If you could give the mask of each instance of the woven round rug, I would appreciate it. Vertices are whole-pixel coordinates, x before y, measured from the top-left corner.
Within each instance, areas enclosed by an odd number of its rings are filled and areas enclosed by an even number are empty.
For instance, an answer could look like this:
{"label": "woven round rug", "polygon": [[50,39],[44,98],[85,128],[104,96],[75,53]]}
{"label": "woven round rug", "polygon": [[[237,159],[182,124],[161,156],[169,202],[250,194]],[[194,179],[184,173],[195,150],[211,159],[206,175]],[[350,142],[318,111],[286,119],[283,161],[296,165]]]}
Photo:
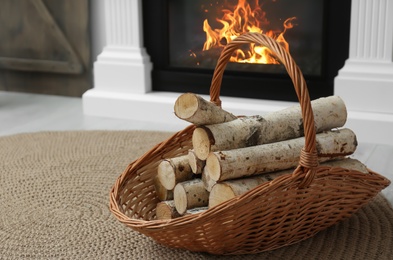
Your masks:
{"label": "woven round rug", "polygon": [[[136,131],[72,131],[70,132],[44,132],[0,137],[0,259],[227,259],[227,257],[192,252],[167,248],[121,224],[109,211],[109,192],[117,178],[128,165],[156,144],[167,139],[172,133]],[[231,259],[392,259],[393,251],[393,210],[382,194],[377,197],[350,218],[302,242],[272,251],[252,255],[230,256]]]}

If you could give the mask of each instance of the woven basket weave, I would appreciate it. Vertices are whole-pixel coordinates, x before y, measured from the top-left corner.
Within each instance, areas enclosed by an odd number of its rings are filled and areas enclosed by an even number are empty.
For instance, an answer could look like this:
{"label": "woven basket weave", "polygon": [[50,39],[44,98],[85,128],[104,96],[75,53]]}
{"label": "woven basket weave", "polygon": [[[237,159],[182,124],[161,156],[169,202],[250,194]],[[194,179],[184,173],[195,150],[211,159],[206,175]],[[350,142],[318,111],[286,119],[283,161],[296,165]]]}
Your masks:
{"label": "woven basket weave", "polygon": [[170,247],[217,254],[250,254],[278,248],[304,240],[350,216],[388,185],[390,181],[371,170],[366,174],[346,169],[319,166],[316,151],[316,136],[311,105],[306,83],[300,70],[288,52],[274,40],[264,35],[255,33],[248,33],[238,37],[227,45],[219,58],[213,77],[210,93],[211,101],[218,105],[222,105],[219,96],[223,73],[231,55],[242,44],[254,43],[268,47],[276,58],[285,66],[295,88],[301,106],[304,125],[305,145],[300,155],[299,165],[292,174],[282,176],[272,181],[261,185],[250,191],[199,214],[185,216],[170,220],[156,220],[155,211],[156,205],[159,201],[155,193],[154,180],[160,160],[186,154],[192,147],[191,139],[195,126],[190,126],[179,132],[152,148],[141,157],[130,164],[117,180],[110,193],[110,209],[120,222],[133,229],[152,238],[159,243]]}

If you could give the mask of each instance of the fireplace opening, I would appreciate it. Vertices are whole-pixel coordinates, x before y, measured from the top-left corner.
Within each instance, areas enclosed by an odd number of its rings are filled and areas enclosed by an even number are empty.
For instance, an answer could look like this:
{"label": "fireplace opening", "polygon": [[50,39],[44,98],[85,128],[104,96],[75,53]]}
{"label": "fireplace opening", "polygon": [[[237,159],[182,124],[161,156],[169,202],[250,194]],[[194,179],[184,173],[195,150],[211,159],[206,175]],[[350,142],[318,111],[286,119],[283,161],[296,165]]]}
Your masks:
{"label": "fireplace opening", "polygon": [[[215,0],[196,0],[192,1],[178,0],[143,0],[144,43],[153,63],[152,82],[154,91],[190,92],[208,94],[211,79],[216,62],[225,44],[235,37],[247,31],[253,31],[267,34],[276,40],[289,51],[304,74],[312,99],[333,94],[333,84],[334,78],[348,56],[350,8],[350,0],[341,1],[339,5],[322,0]],[[270,55],[268,50],[255,46],[245,46],[234,54],[226,69],[221,89],[221,95],[228,96],[264,99],[297,101],[292,84],[284,68]]]}

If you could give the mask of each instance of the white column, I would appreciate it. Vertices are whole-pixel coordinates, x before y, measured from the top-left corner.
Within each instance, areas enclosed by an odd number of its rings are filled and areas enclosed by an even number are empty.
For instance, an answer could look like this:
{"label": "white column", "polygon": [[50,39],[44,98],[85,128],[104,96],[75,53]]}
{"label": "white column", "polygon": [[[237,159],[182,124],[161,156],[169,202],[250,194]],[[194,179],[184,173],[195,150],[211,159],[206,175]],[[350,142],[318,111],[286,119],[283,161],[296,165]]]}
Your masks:
{"label": "white column", "polygon": [[150,59],[143,46],[141,7],[141,0],[105,0],[105,17],[106,45],[94,64],[94,90],[108,91],[120,93],[130,93],[143,94],[151,91],[151,74],[152,66]]}
{"label": "white column", "polygon": [[104,22],[105,28],[97,28],[101,24],[92,24],[95,30],[101,32],[105,30],[105,41],[102,53],[97,56],[97,60],[94,64],[94,87],[82,94],[84,115],[136,120],[141,121],[151,121],[164,123],[174,119],[173,111],[174,97],[163,98],[152,95],[151,78],[152,65],[149,57],[143,45],[142,4],[142,0],[101,0],[103,4],[92,3],[95,7],[96,12],[95,15],[104,14],[101,18]]}
{"label": "white column", "polygon": [[366,142],[384,144],[393,144],[393,139],[391,136],[393,132],[393,0],[352,0],[350,36],[350,44],[349,57],[335,79],[334,94],[342,97],[347,105],[348,111],[348,120],[345,127],[353,129],[357,136],[360,143]]}
{"label": "white column", "polygon": [[375,113],[384,113],[393,114],[393,0],[352,0],[350,38],[350,45],[349,58],[335,79],[334,93],[344,98],[349,109],[356,111],[363,111]]}

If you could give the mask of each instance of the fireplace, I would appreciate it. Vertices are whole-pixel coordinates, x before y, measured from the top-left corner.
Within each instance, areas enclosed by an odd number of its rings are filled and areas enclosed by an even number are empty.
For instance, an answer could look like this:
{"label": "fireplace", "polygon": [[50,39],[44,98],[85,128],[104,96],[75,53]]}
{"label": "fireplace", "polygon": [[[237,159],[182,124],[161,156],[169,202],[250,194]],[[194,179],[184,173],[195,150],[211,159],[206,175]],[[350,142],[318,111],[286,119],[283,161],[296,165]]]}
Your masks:
{"label": "fireplace", "polygon": [[[154,66],[152,73],[152,87],[154,91],[189,92],[208,94],[210,82],[215,64],[225,43],[246,30],[262,31],[286,46],[306,77],[311,99],[332,95],[334,78],[348,57],[350,14],[351,0],[340,1],[339,7],[331,1],[319,0],[225,0],[219,1],[197,0],[192,1],[176,0],[143,0],[144,44]],[[282,65],[269,63],[267,64],[250,62],[246,54],[253,48],[245,46],[243,53],[236,55],[249,61],[231,62],[226,69],[221,94],[227,96],[276,100],[297,101],[291,82]],[[207,42],[208,37],[213,38],[215,45]],[[225,32],[223,28],[233,26]],[[224,37],[230,31],[232,35]]]}
{"label": "fireplace", "polygon": [[[97,27],[94,31],[103,35],[104,42],[95,49],[103,48],[94,65],[94,87],[83,94],[83,108],[86,115],[128,119],[145,122],[149,129],[159,125],[161,130],[177,131],[187,125],[173,114],[173,105],[180,92],[184,93],[187,89],[178,85],[183,73],[188,73],[187,82],[196,89],[206,89],[210,86],[211,73],[208,69],[198,70],[184,68],[179,71],[167,66],[168,57],[155,55],[149,47],[150,56],[146,53],[145,42],[149,44],[149,38],[158,41],[161,45],[160,50],[168,51],[167,31],[161,29],[168,28],[168,21],[159,10],[164,9],[168,12],[168,2],[161,0],[102,0],[93,2],[93,6],[101,2],[96,21],[92,24]],[[393,0],[351,0],[351,14],[344,14],[341,9],[350,1],[323,1],[324,10],[323,21],[332,16],[336,19],[324,22],[322,76],[306,76],[313,97],[317,96],[315,88],[324,84],[337,74],[337,69],[329,66],[344,52],[349,56],[334,79],[334,95],[339,95],[345,100],[348,111],[348,120],[346,126],[356,131],[359,142],[393,144],[391,136],[393,129],[393,104],[391,100],[393,92]],[[299,103],[278,100],[232,97],[221,95],[224,109],[236,115],[262,115]],[[145,37],[142,28],[142,5],[147,2],[154,3],[151,13],[159,16],[158,28]],[[232,73],[225,71],[223,90],[228,92],[228,85],[232,81],[228,78],[243,75],[242,91],[245,86],[256,86],[255,81],[244,76],[242,72]],[[167,87],[172,82],[178,84],[177,91],[158,91],[156,81],[160,78],[165,78]],[[346,42],[348,35],[341,36],[347,27],[341,22],[350,18],[350,43],[348,49]],[[286,80],[263,74],[257,77],[275,82]],[[193,77],[197,75],[202,76],[202,83],[197,83]],[[151,85],[153,67],[154,90]],[[257,85],[269,88],[267,83]],[[316,81],[322,81],[320,85],[314,86]]]}

